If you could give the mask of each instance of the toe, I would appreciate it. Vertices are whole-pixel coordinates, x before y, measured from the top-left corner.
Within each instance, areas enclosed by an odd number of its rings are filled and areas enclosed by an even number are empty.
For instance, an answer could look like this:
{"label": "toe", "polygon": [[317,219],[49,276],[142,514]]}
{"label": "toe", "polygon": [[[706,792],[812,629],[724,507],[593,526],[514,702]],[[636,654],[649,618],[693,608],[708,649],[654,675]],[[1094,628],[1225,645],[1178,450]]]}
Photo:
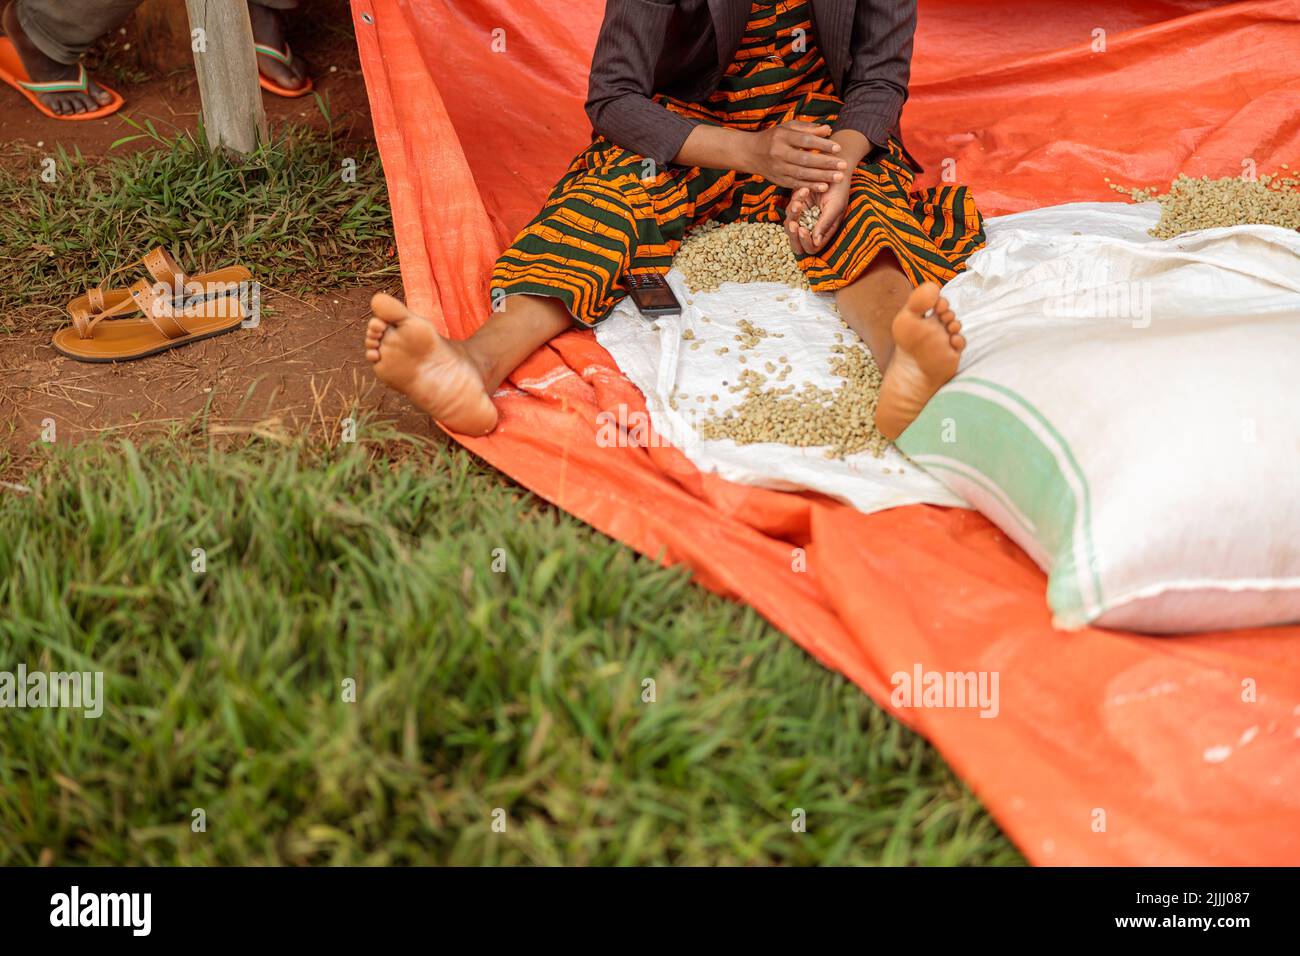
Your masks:
{"label": "toe", "polygon": [[410,314],[403,303],[392,296],[385,293],[377,293],[372,297],[371,306],[374,316],[372,322],[377,321],[383,326],[397,324],[407,318]]}
{"label": "toe", "polygon": [[299,69],[288,67],[273,58],[263,55],[259,55],[259,67],[262,73],[282,88],[289,89],[298,89],[304,85],[304,76]]}
{"label": "toe", "polygon": [[905,308],[919,315],[924,315],[931,310],[934,306],[940,290],[939,286],[932,282],[925,282],[912,290],[907,300]]}
{"label": "toe", "polygon": [[964,350],[966,343],[964,336],[957,334],[950,337],[950,342],[953,348],[958,351]]}
{"label": "toe", "polygon": [[365,353],[367,360],[372,363],[377,363],[380,358],[380,354],[378,350],[374,348],[368,348]]}

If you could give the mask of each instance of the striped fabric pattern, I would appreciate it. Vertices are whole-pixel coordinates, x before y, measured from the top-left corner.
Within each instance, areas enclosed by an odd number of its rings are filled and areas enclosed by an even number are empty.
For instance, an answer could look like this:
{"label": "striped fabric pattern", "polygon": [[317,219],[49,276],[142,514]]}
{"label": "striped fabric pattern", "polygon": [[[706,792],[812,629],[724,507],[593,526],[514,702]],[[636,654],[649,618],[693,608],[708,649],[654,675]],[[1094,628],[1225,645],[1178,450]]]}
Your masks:
{"label": "striped fabric pattern", "polygon": [[[661,169],[651,160],[597,137],[572,163],[536,217],[501,256],[490,279],[493,302],[514,293],[558,297],[581,324],[592,325],[605,318],[626,293],[621,284],[625,275],[668,271],[673,256],[691,227],[706,220],[782,222],[791,191],[751,174],[677,166]],[[866,158],[853,173],[848,211],[839,232],[817,255],[799,256],[800,265],[815,292],[830,292],[852,283],[883,248],[892,251],[912,283],[950,280],[984,241],[982,219],[966,187],[912,190],[914,171],[899,141],[891,139],[887,148]],[[754,0],[743,40],[717,91],[702,103],[689,103],[658,95],[655,99],[671,112],[703,122],[752,132],[793,120],[831,124],[841,108],[815,40],[809,0]]]}

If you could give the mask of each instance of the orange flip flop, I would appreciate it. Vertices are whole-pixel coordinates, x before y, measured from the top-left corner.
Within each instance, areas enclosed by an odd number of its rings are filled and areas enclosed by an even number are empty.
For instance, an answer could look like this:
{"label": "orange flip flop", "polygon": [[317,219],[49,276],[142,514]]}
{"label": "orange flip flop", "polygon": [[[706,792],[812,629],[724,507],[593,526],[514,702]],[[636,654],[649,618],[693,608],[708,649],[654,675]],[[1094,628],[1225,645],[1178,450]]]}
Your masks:
{"label": "orange flip flop", "polygon": [[[124,290],[106,290],[98,286],[67,304],[74,324],[58,331],[51,340],[56,351],[75,360],[89,362],[113,362],[135,360],[235,330],[245,318],[241,294],[252,273],[243,266],[233,266],[189,278],[166,251],[158,247],[141,259],[154,281],[142,279]],[[136,312],[144,317],[125,317]]]}
{"label": "orange flip flop", "polygon": [[68,121],[81,121],[98,119],[115,113],[123,106],[124,100],[119,94],[105,86],[100,86],[113,97],[110,103],[89,112],[68,114],[56,114],[40,101],[39,94],[54,92],[88,92],[90,80],[84,66],[79,65],[78,77],[75,81],[31,82],[13,43],[8,37],[0,37],[0,80],[22,93],[40,112],[52,119]]}
{"label": "orange flip flop", "polygon": [[[311,76],[305,77],[304,86],[296,88],[285,87],[275,82],[259,70],[259,83],[262,89],[282,97],[293,98],[304,96],[312,92],[315,87]],[[265,55],[281,63],[287,67],[293,64],[293,56],[287,42],[283,52],[267,45],[254,43],[254,47],[257,54]]]}

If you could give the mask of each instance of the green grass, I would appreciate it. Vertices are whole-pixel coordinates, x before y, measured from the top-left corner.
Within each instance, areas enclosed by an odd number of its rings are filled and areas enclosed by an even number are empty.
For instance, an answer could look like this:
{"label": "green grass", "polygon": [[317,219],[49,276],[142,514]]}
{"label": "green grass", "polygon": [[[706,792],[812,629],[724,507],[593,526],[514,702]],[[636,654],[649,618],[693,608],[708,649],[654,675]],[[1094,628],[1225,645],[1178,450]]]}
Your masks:
{"label": "green grass", "polygon": [[[0,168],[0,262],[5,272],[0,287],[0,329],[55,328],[65,323],[64,304],[113,270],[133,262],[154,246],[164,245],[192,273],[238,262],[248,265],[262,285],[300,295],[349,284],[384,284],[399,274],[392,248],[391,216],[379,161],[372,147],[335,141],[330,135],[301,127],[285,127],[251,156],[241,159],[212,153],[200,139],[186,134],[168,139],[148,125],[121,141],[148,147],[104,161],[87,161],[80,152],[32,147],[12,148]],[[109,284],[122,287],[144,275],[142,268],[117,275]],[[52,182],[41,177],[48,168],[53,170]]]}
{"label": "green grass", "polygon": [[[717,598],[516,488],[454,446],[426,445],[364,427],[358,444],[212,445],[174,438],[139,447],[102,441],[40,453],[48,459],[23,479],[33,493],[0,493],[0,669],[103,670],[107,704],[101,719],[55,709],[0,711],[0,863],[183,864],[559,864],[1000,864],[1021,862],[1015,850],[932,749],[746,608]],[[206,549],[206,572],[191,571],[193,548]],[[794,809],[807,811],[807,833],[791,831]],[[191,832],[193,809],[206,811],[207,832]],[[356,702],[342,700],[343,680],[357,681]],[[641,699],[646,678],[657,685],[654,703]],[[506,832],[491,828],[496,808],[505,811]],[[505,555],[505,571],[493,571],[494,549]]]}

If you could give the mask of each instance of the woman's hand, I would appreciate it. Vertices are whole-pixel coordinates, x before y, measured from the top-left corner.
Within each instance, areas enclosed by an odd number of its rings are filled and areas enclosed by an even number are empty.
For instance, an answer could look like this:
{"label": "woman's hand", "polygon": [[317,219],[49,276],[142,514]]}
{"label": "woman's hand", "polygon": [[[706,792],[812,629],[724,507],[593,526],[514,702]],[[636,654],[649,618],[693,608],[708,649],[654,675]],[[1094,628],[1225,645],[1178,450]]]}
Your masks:
{"label": "woman's hand", "polygon": [[[791,245],[797,256],[818,254],[843,225],[849,202],[852,181],[850,172],[821,194],[805,189],[796,189],[786,210],[786,228]],[[832,141],[841,148],[838,154],[854,170],[869,154],[873,146],[864,135],[852,129],[843,129],[833,134]],[[799,219],[810,205],[820,206],[820,217],[811,233],[799,224]]]}
{"label": "woman's hand", "polygon": [[814,193],[826,193],[836,184],[848,181],[848,165],[837,155],[843,147],[830,137],[832,127],[799,121],[792,121],[749,135],[746,171],[756,173],[779,186],[794,189],[806,189]]}
{"label": "woman's hand", "polygon": [[[819,252],[838,231],[843,222],[849,200],[851,181],[847,178],[818,196],[806,188],[796,189],[787,206],[785,226],[791,246],[796,255],[813,255]],[[806,210],[812,206],[820,206],[820,215],[812,232],[800,224],[800,219]]]}

